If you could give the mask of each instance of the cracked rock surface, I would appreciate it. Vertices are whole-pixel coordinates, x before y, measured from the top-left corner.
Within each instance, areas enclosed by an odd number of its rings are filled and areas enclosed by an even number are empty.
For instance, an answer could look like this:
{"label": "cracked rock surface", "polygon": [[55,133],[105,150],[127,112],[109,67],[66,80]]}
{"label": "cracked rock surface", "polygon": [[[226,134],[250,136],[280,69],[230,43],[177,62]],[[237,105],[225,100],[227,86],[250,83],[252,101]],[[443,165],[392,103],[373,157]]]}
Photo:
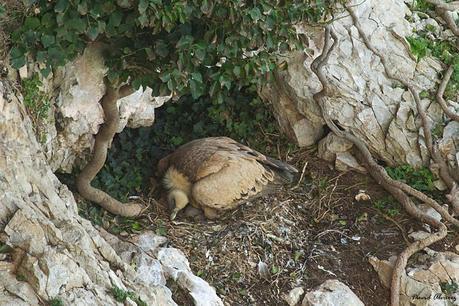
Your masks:
{"label": "cracked rock surface", "polygon": [[[427,249],[425,253],[418,257],[421,263],[413,267],[407,268],[405,275],[402,275],[400,301],[401,305],[431,306],[436,305],[440,306],[459,305],[459,294],[456,287],[459,283],[459,255],[451,252],[438,252]],[[381,281],[386,287],[390,286],[390,280],[395,258],[389,258],[389,260],[381,260],[371,256],[370,263],[377,272]]]}
{"label": "cracked rock surface", "polygon": [[[127,242],[119,241],[116,237],[97,229],[88,221],[78,216],[78,209],[72,193],[55,176],[33,131],[32,124],[19,100],[20,96],[15,93],[7,81],[0,81],[0,225],[3,232],[0,236],[0,241],[13,249],[11,257],[2,257],[0,261],[0,305],[35,305],[58,298],[66,305],[120,305],[110,291],[115,287],[132,292],[148,305],[175,305],[171,291],[166,285],[166,279],[171,278],[194,297],[196,305],[222,305],[213,288],[200,278],[194,275],[189,268],[187,259],[183,255],[174,257],[173,268],[160,254],[165,251],[181,254],[179,250],[161,247],[166,241],[164,237],[156,236],[148,232]],[[136,270],[131,264],[136,262]]]}
{"label": "cracked rock surface", "polygon": [[[424,142],[420,119],[412,96],[407,89],[386,76],[379,57],[364,45],[350,17],[345,12],[336,15],[332,26],[338,37],[339,41],[324,68],[324,73],[329,81],[330,93],[326,98],[325,110],[337,124],[362,139],[377,158],[389,165],[409,164],[415,166],[428,165],[427,152]],[[307,37],[307,45],[304,53],[293,54],[289,60],[288,70],[278,77],[275,85],[263,89],[262,96],[273,104],[276,116],[284,131],[301,146],[308,146],[317,143],[320,139],[319,154],[327,160],[341,158],[336,161],[342,168],[361,170],[347,157],[340,157],[344,144],[330,133],[324,138],[324,123],[312,95],[322,90],[317,78],[309,67],[314,59],[322,53],[324,37],[324,29],[303,27],[297,30]],[[412,83],[418,92],[435,92],[439,81],[438,74],[446,68],[432,57],[426,57],[418,62],[411,55],[405,37],[412,35],[414,29],[424,28],[426,24],[431,24],[442,35],[451,36],[446,29],[431,18],[420,18],[416,12],[411,12],[403,0],[385,1],[370,0],[366,1],[354,1],[350,3],[372,45],[387,58],[389,68],[398,76]],[[445,126],[438,139],[439,150],[451,168],[456,169],[458,164],[459,140],[458,124],[445,118],[440,106],[434,99],[424,98],[421,101],[433,125]],[[457,111],[459,107],[456,97],[447,103]],[[353,154],[352,148],[347,149]]]}

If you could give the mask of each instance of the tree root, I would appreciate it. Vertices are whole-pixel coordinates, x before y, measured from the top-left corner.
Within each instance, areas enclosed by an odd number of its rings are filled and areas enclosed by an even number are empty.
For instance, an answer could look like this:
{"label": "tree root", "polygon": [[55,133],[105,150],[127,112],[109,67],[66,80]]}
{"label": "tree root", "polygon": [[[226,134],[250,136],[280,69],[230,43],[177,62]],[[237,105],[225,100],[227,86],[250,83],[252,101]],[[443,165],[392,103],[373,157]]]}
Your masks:
{"label": "tree root", "polygon": [[[459,1],[456,1],[448,3],[438,0],[426,0],[431,4],[435,5],[436,10],[456,37],[459,38],[459,28],[455,21],[449,13],[451,11],[459,10]],[[449,109],[443,97],[444,92],[454,70],[453,65],[450,65],[444,75],[436,94],[436,99],[439,104],[446,115],[452,120],[459,122],[459,115]],[[458,179],[459,181],[458,167],[451,172],[452,177],[456,180],[450,187],[450,192],[447,196],[447,198],[453,208],[456,215],[459,215],[459,200]]]}
{"label": "tree root", "polygon": [[436,99],[439,104],[446,115],[451,119],[455,121],[459,122],[459,114],[457,114],[449,109],[446,102],[443,97],[446,87],[454,71],[454,69],[453,65],[450,65],[444,75],[436,94]]}
{"label": "tree root", "polygon": [[132,90],[130,86],[116,87],[108,83],[106,93],[101,101],[105,117],[105,122],[96,135],[92,159],[88,162],[76,179],[76,186],[79,193],[86,199],[96,203],[108,211],[114,214],[129,217],[137,216],[142,212],[144,208],[141,204],[135,203],[124,204],[116,200],[106,193],[98,189],[91,186],[91,182],[102,168],[105,163],[108,149],[119,125],[119,111],[116,103],[118,99],[131,94]]}
{"label": "tree root", "polygon": [[385,72],[388,78],[392,79],[404,85],[409,90],[413,97],[420,117],[421,117],[423,133],[426,146],[432,158],[439,170],[439,175],[449,188],[452,188],[454,180],[450,174],[447,164],[441,156],[437,149],[433,144],[430,123],[424,110],[421,104],[419,95],[412,84],[395,75],[389,70],[385,56],[376,49],[372,45],[363,31],[357,17],[352,9],[348,8],[347,9],[360,36],[366,47],[379,57],[383,66]]}
{"label": "tree root", "polygon": [[[344,138],[354,144],[361,154],[368,172],[372,175],[374,179],[402,204],[405,210],[413,217],[439,230],[435,233],[430,235],[424,239],[413,243],[404,250],[399,256],[395,265],[393,272],[391,288],[391,302],[392,306],[399,305],[401,276],[405,273],[406,264],[409,257],[418,251],[444,238],[447,233],[447,228],[443,223],[427,215],[417,208],[409,196],[411,195],[430,205],[441,214],[444,219],[459,227],[459,221],[452,217],[447,210],[434,200],[424,194],[401,182],[395,181],[386,173],[385,169],[376,162],[364,142],[349,132],[342,130],[331,120],[326,112],[323,98],[329,94],[328,82],[323,72],[323,67],[327,62],[332,51],[336,45],[338,40],[336,35],[330,27],[327,27],[325,33],[325,41],[322,54],[313,61],[311,68],[319,79],[322,85],[322,90],[314,95],[314,99],[321,109],[323,117],[327,125],[336,135]],[[380,55],[376,49],[372,47],[362,30],[354,13],[348,8],[355,25],[368,48],[380,57],[387,75],[391,77],[386,66],[384,57]],[[418,94],[412,89],[411,91],[414,96]],[[331,45],[331,38],[333,38],[333,44]],[[424,130],[429,127],[423,126]]]}
{"label": "tree root", "polygon": [[456,24],[455,20],[453,18],[449,13],[451,11],[459,10],[459,1],[456,1],[448,3],[444,2],[440,0],[427,0],[427,2],[435,6],[437,12],[442,18],[453,33],[455,36],[459,36],[459,28]]}

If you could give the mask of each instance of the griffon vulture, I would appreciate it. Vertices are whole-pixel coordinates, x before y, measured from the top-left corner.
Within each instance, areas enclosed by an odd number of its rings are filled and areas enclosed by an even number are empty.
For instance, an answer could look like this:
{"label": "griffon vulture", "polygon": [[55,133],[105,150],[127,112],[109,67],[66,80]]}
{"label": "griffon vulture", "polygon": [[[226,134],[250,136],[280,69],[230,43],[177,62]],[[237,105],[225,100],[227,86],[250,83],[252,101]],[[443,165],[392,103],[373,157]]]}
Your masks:
{"label": "griffon vulture", "polygon": [[238,207],[239,205],[256,197],[273,191],[283,183],[290,182],[298,171],[293,167],[281,161],[266,156],[227,137],[210,137],[192,141],[180,147],[175,151],[158,162],[158,172],[163,175],[163,184],[168,190],[168,202],[173,209],[171,219],[175,218],[178,212],[190,204],[194,207],[202,209],[206,218],[215,219],[224,211]]}

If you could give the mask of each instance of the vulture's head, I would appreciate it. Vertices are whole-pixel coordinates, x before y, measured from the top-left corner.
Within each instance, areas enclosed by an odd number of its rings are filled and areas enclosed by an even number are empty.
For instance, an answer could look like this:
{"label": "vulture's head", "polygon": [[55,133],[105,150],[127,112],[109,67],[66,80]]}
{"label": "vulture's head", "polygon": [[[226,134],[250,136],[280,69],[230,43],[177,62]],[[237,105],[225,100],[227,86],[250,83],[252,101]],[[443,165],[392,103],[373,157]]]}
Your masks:
{"label": "vulture's head", "polygon": [[172,211],[170,217],[171,220],[174,220],[180,210],[181,210],[187,206],[189,202],[189,199],[185,192],[182,191],[177,189],[176,189],[169,191],[168,199],[169,205],[172,209]]}

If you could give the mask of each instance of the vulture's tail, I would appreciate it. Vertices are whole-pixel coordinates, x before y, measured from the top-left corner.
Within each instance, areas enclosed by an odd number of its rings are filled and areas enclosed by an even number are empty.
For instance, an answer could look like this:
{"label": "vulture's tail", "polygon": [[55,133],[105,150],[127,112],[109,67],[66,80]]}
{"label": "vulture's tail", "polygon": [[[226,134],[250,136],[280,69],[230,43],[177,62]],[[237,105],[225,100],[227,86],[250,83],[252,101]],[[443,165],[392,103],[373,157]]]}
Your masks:
{"label": "vulture's tail", "polygon": [[266,164],[275,171],[278,176],[286,183],[292,183],[297,175],[298,174],[298,170],[294,167],[284,162],[270,157],[266,157],[266,161],[265,164]]}

